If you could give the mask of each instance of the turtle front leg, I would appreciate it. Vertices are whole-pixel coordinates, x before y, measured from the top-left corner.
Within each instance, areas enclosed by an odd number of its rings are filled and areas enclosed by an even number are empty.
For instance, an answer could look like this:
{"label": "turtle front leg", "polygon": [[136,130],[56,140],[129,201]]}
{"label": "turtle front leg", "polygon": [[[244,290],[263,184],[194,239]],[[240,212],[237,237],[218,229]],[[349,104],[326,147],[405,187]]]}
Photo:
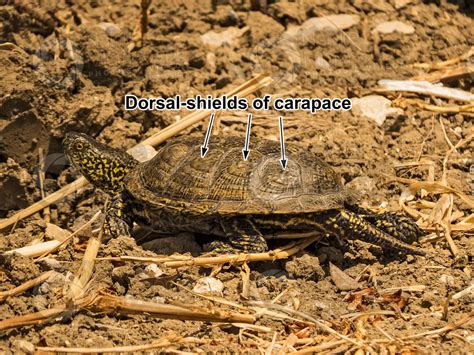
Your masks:
{"label": "turtle front leg", "polygon": [[247,219],[241,219],[226,219],[221,222],[221,225],[224,233],[228,239],[227,241],[217,240],[212,242],[207,245],[206,250],[227,254],[232,253],[260,253],[268,250],[267,242],[263,236],[253,223]]}
{"label": "turtle front leg", "polygon": [[377,245],[381,246],[382,248],[411,254],[422,255],[426,254],[423,250],[405,243],[377,228],[356,214],[348,210],[331,210],[314,216],[316,222],[325,230],[333,234],[341,234],[347,237],[358,239]]}
{"label": "turtle front leg", "polygon": [[118,196],[114,198],[109,208],[106,213],[105,222],[105,228],[109,235],[113,238],[121,236],[131,236],[131,232],[133,224],[133,221],[127,216],[126,209],[126,205],[124,201],[124,197],[122,195],[118,195]]}

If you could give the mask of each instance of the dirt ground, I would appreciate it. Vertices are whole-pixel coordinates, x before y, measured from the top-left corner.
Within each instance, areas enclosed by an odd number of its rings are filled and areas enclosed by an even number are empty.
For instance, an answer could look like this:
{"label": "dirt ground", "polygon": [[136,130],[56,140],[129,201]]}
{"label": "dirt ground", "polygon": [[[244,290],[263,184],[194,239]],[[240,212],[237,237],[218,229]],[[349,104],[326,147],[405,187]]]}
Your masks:
{"label": "dirt ground", "polygon": [[[462,56],[474,45],[474,9],[468,0],[448,1],[395,0],[385,1],[274,1],[253,11],[249,0],[151,1],[143,44],[136,40],[141,4],[105,0],[89,2],[8,2],[0,7],[0,216],[5,219],[41,198],[40,170],[45,170],[44,193],[50,194],[79,177],[63,156],[61,140],[68,131],[84,132],[111,146],[127,149],[189,114],[185,111],[124,111],[123,102],[125,93],[145,97],[191,96],[226,93],[260,72],[270,72],[275,82],[258,93],[286,97],[362,97],[371,94],[381,78],[406,80],[429,71],[412,66],[416,63],[435,63]],[[146,313],[109,312],[89,309],[64,313],[41,324],[15,327],[0,332],[0,350],[7,353],[31,353],[41,347],[100,348],[152,344],[155,340],[172,339],[153,351],[283,353],[329,344],[313,351],[337,353],[474,353],[473,292],[455,299],[451,297],[473,284],[472,265],[474,253],[472,230],[451,232],[458,253],[454,257],[444,236],[430,238],[440,198],[453,198],[450,211],[453,225],[473,213],[472,206],[456,194],[433,194],[427,189],[413,198],[427,202],[416,209],[432,219],[418,222],[427,229],[428,240],[420,246],[429,253],[427,257],[389,253],[363,242],[325,237],[287,260],[250,262],[249,291],[242,296],[244,268],[226,265],[220,270],[202,266],[171,268],[119,261],[97,260],[88,291],[163,304],[182,304],[256,313],[250,306],[261,301],[268,313],[258,317],[255,326],[151,317]],[[303,145],[332,165],[349,189],[360,192],[360,204],[379,210],[400,210],[400,201],[408,186],[390,177],[441,181],[445,156],[453,144],[469,137],[474,132],[473,113],[439,113],[408,104],[380,125],[354,112],[287,113],[286,140]],[[91,233],[91,227],[77,234],[73,241],[41,262],[15,253],[0,256],[0,292],[12,289],[52,269],[56,276],[18,295],[0,299],[0,330],[6,320],[51,308],[60,303],[66,287],[78,271]],[[49,224],[73,232],[102,208],[107,195],[88,186],[0,232],[1,253],[55,236]],[[146,242],[142,247],[132,238],[112,239],[101,246],[98,257],[170,255],[174,253],[200,255],[207,237],[185,234]],[[446,164],[446,184],[471,199],[474,188],[473,139],[452,151]],[[300,36],[287,36],[302,29],[310,18],[339,14],[358,15],[354,23],[335,31],[311,30]],[[244,137],[246,112],[224,113],[214,134]],[[278,140],[277,112],[256,112],[252,135]],[[220,287],[214,295],[239,304],[240,308],[188,292],[209,275]],[[374,27],[388,21],[402,21],[411,31],[374,34]],[[471,75],[443,83],[474,94]],[[206,120],[181,133],[204,136]],[[447,99],[421,97],[422,103],[444,105]],[[351,278],[344,288],[333,264]],[[211,30],[229,38],[224,45],[209,35]],[[319,322],[339,333],[334,335],[318,326]],[[285,244],[270,241],[271,249]]]}

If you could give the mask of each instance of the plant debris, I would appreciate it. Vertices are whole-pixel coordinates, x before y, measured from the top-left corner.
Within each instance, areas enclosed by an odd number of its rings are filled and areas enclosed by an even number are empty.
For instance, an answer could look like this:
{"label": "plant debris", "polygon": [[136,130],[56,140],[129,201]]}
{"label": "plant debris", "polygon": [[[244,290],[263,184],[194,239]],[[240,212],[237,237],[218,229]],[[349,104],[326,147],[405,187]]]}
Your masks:
{"label": "plant debris", "polygon": [[[130,352],[307,354],[316,353],[455,353],[472,351],[474,329],[473,296],[474,173],[473,24],[469,2],[405,0],[379,1],[247,1],[170,2],[143,0],[134,2],[54,3],[16,1],[0,7],[2,17],[0,53],[0,251],[0,350],[9,353],[126,353]],[[68,163],[60,146],[66,132],[83,132],[103,143],[126,150],[142,161],[151,159],[164,141],[177,135],[204,136],[210,111],[127,111],[122,102],[127,93],[143,97],[194,97],[198,95],[287,98],[350,98],[356,103],[376,94],[382,103],[365,105],[376,115],[346,111],[295,112],[259,111],[216,111],[214,135],[245,138],[248,113],[253,114],[251,135],[279,140],[278,116],[284,115],[286,141],[301,145],[333,166],[350,190],[358,190],[361,207],[373,212],[397,211],[411,217],[426,234],[413,243],[427,252],[426,257],[391,253],[360,241],[316,233],[277,233],[268,236],[269,251],[256,254],[201,254],[209,237],[190,233],[162,236],[158,230],[136,230],[133,237],[109,238],[103,225],[107,196],[89,185]]]}

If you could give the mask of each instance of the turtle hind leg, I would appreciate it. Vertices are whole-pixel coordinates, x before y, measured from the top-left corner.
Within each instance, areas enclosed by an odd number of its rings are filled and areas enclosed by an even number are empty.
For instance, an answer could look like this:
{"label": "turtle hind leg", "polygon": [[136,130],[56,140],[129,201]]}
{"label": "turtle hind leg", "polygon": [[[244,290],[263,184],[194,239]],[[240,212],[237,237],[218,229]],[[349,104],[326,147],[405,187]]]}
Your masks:
{"label": "turtle hind leg", "polygon": [[334,234],[343,234],[344,236],[362,240],[380,246],[385,249],[397,251],[411,254],[422,255],[426,254],[423,250],[405,243],[377,228],[356,214],[348,210],[332,210],[325,213],[314,216],[319,220],[319,224],[326,230]]}
{"label": "turtle hind leg", "polygon": [[225,254],[234,253],[260,253],[268,250],[267,242],[263,236],[253,223],[246,219],[226,219],[221,222],[221,224],[223,231],[226,236],[227,240],[217,240],[210,243],[206,246],[207,250]]}
{"label": "turtle hind leg", "polygon": [[406,243],[410,244],[417,241],[422,236],[426,234],[412,219],[400,213],[388,211],[380,213],[373,212],[358,206],[348,206],[349,210],[355,213],[379,229]]}
{"label": "turtle hind leg", "polygon": [[375,217],[373,221],[368,220],[378,228],[383,230],[389,234],[394,236],[403,241],[407,243],[412,243],[418,241],[418,239],[426,234],[413,220],[399,213],[393,212],[384,212]]}
{"label": "turtle hind leg", "polygon": [[133,222],[128,215],[127,212],[123,197],[120,195],[115,197],[106,213],[105,222],[105,229],[112,238],[115,238],[121,236],[131,236],[131,231],[133,224]]}

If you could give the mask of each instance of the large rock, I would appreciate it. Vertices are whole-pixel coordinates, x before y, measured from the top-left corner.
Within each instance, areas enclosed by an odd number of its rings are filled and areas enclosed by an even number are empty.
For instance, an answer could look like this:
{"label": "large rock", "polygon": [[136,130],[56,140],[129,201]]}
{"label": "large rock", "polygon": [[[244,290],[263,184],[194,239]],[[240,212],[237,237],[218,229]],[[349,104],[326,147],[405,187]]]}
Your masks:
{"label": "large rock", "polygon": [[240,29],[236,27],[228,27],[225,31],[219,32],[211,31],[213,30],[207,32],[200,37],[203,44],[213,49],[224,46],[231,46],[231,47],[235,44],[237,39],[243,35],[248,29],[248,27],[243,27],[245,28]]}
{"label": "large rock", "polygon": [[[124,73],[118,63],[107,72],[98,70],[88,73],[83,63],[90,66],[94,57],[92,52],[96,53],[100,52],[100,40],[103,36],[109,45],[111,40],[103,30],[97,27],[94,33],[102,33],[96,37],[98,42],[93,48],[88,46],[88,51],[82,51],[79,47],[78,41],[71,40],[71,45],[74,50],[74,60],[69,61],[63,60],[54,61],[49,59],[52,50],[50,41],[45,40],[31,57],[20,49],[0,50],[0,90],[2,94],[0,98],[0,137],[5,138],[4,128],[8,127],[7,136],[20,131],[28,144],[40,144],[48,153],[59,152],[58,148],[51,150],[47,138],[44,134],[44,126],[49,134],[57,139],[61,139],[68,130],[77,130],[85,132],[91,135],[96,135],[107,125],[111,122],[116,109],[110,88],[97,87],[89,80],[81,75],[85,74],[96,81],[93,75],[104,76],[105,82],[114,76],[118,77]],[[23,165],[22,147],[14,157],[17,162]],[[65,39],[59,38],[59,49],[63,52],[67,51]],[[111,52],[103,54],[111,60],[117,61],[115,54]],[[29,150],[37,158],[37,151]],[[89,36],[84,36],[84,40],[90,40]],[[7,146],[10,139],[5,139]],[[30,135],[35,130],[35,136]]]}
{"label": "large rock", "polygon": [[294,256],[289,260],[285,262],[285,269],[292,277],[318,281],[324,278],[325,273],[321,266],[317,257],[306,253]]}
{"label": "large rock", "polygon": [[401,114],[404,112],[399,108],[391,108],[391,101],[384,97],[379,95],[370,95],[360,98],[356,98],[352,99],[353,106],[352,111],[354,115],[367,118],[374,121],[377,125],[381,126],[384,122],[387,116],[396,116]]}
{"label": "large rock", "polygon": [[34,181],[28,172],[11,159],[8,159],[6,164],[0,164],[0,212],[6,212],[13,209],[19,209],[27,207],[30,201],[31,194],[31,190],[34,189]]}
{"label": "large rock", "polygon": [[416,31],[412,25],[406,24],[400,21],[389,21],[378,24],[372,31],[373,32],[384,34],[388,34],[396,32],[403,34],[412,34]]}
{"label": "large rock", "polygon": [[106,86],[110,88],[115,88],[122,84],[123,77],[131,76],[130,70],[128,58],[131,54],[126,51],[125,46],[117,44],[115,40],[109,37],[108,33],[102,27],[94,26],[82,25],[74,39],[77,44],[79,54],[82,58],[83,64],[80,68],[82,74],[93,82],[96,86]]}
{"label": "large rock", "polygon": [[96,136],[100,132],[114,120],[114,114],[117,109],[110,89],[105,87],[98,87],[88,84],[72,98],[66,97],[61,98],[57,105],[63,109],[63,114],[55,119],[51,131],[52,135],[56,137],[63,137],[68,131],[77,131],[84,132],[92,136]]}
{"label": "large rock", "polygon": [[32,109],[19,114],[0,131],[0,142],[2,154],[8,158],[12,158],[21,165],[30,168],[38,167],[38,152],[41,147],[44,153],[48,151],[50,137],[48,131]]}
{"label": "large rock", "polygon": [[313,36],[317,32],[334,32],[348,29],[356,25],[360,22],[360,18],[358,15],[342,14],[336,15],[330,15],[321,17],[317,17],[311,18],[306,21],[300,26],[291,27],[284,33],[284,37],[309,37]]}
{"label": "large rock", "polygon": [[247,26],[249,26],[252,39],[254,45],[264,40],[277,37],[284,32],[284,28],[281,24],[276,21],[271,17],[264,14],[260,12],[249,12],[246,22]]}

